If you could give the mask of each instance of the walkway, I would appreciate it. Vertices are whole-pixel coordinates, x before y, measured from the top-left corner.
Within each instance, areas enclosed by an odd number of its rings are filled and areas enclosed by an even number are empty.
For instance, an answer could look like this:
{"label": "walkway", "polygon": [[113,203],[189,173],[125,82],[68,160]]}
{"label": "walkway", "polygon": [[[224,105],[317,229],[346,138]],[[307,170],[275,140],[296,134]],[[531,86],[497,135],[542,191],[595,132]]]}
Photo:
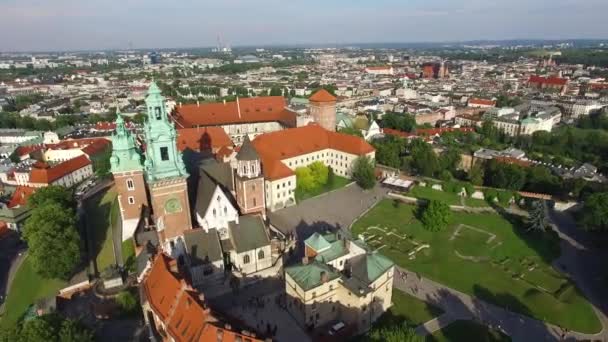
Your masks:
{"label": "walkway", "polygon": [[[559,327],[520,314],[514,313],[499,307],[417,275],[404,269],[398,268],[399,272],[395,277],[395,287],[422,300],[437,306],[444,310],[445,314],[418,327],[416,331],[423,335],[427,335],[456,320],[475,320],[494,329],[500,330],[511,337],[513,341],[558,341],[563,332]],[[606,337],[603,333],[593,335],[571,332],[567,334],[567,340],[593,339],[602,340]],[[399,275],[402,271],[406,274],[405,278]]]}

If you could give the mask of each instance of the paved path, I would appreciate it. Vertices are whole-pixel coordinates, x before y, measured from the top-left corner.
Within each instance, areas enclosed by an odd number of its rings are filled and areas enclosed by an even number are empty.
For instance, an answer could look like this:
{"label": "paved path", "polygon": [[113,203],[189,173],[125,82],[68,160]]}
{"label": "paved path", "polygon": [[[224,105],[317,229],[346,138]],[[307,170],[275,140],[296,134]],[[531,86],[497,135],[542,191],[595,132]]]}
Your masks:
{"label": "paved path", "polygon": [[[527,316],[511,312],[505,309],[478,299],[425,278],[419,277],[414,273],[398,268],[407,275],[404,280],[398,273],[395,277],[395,287],[424,301],[440,307],[446,314],[442,315],[446,323],[455,320],[474,320],[503,332],[511,337],[513,341],[558,341],[563,331],[559,327],[532,318]],[[605,334],[584,334],[569,332],[565,340],[580,340],[585,339],[605,341]],[[427,322],[429,330],[421,326],[416,329],[425,335],[434,331],[443,323],[439,322]]]}
{"label": "paved path", "polygon": [[450,313],[445,313],[440,316],[430,320],[418,326],[415,331],[418,335],[425,336],[446,327],[460,318]]}

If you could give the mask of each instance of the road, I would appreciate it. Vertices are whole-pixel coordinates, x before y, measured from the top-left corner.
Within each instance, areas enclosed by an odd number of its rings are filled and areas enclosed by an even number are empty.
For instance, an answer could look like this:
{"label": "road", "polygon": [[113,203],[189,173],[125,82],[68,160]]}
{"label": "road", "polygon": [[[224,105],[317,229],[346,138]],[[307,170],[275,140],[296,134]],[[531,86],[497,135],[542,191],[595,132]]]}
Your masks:
{"label": "road", "polygon": [[11,231],[0,240],[0,312],[3,312],[3,304],[17,269],[18,269],[26,255],[27,246],[20,239],[17,233]]}

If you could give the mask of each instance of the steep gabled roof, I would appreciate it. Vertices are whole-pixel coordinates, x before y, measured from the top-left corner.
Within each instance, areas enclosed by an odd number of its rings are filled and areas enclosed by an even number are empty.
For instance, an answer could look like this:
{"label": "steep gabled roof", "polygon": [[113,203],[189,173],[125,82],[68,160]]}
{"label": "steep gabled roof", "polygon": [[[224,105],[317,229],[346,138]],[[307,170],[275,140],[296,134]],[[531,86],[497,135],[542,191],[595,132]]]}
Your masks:
{"label": "steep gabled roof", "polygon": [[201,128],[183,128],[177,130],[177,147],[181,152],[188,148],[195,151],[210,151],[227,146],[233,146],[233,143],[222,127],[203,127]]}
{"label": "steep gabled roof", "polygon": [[145,293],[150,304],[156,313],[163,319],[169,318],[170,311],[179,293],[184,285],[178,275],[171,272],[171,263],[177,262],[162,253],[155,258],[150,271],[143,283]]}

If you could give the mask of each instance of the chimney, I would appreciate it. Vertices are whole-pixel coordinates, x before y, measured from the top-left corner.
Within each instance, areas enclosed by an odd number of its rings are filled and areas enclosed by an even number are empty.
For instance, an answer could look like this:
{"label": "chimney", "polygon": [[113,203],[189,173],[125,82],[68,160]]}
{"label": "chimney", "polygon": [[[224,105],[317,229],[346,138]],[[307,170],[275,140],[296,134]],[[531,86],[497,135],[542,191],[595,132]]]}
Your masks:
{"label": "chimney", "polygon": [[226,100],[224,98],[223,103],[225,107],[226,104]]}
{"label": "chimney", "polygon": [[325,283],[329,280],[329,276],[328,276],[327,272],[323,271],[320,272],[320,277],[321,283]]}
{"label": "chimney", "polygon": [[181,100],[179,103],[179,106],[181,109],[182,105]]}
{"label": "chimney", "polygon": [[241,118],[241,116],[240,105],[238,96],[236,97],[237,109],[239,118]]}
{"label": "chimney", "polygon": [[200,103],[198,99],[197,102],[197,107],[200,107]]}
{"label": "chimney", "polygon": [[309,261],[308,257],[306,256],[305,255],[302,259],[302,264],[307,265]]}
{"label": "chimney", "polygon": [[198,297],[201,302],[201,303],[205,303],[205,295],[201,292],[200,291]]}
{"label": "chimney", "polygon": [[231,331],[232,329],[231,325],[229,324],[225,324],[224,327],[225,330]]}

